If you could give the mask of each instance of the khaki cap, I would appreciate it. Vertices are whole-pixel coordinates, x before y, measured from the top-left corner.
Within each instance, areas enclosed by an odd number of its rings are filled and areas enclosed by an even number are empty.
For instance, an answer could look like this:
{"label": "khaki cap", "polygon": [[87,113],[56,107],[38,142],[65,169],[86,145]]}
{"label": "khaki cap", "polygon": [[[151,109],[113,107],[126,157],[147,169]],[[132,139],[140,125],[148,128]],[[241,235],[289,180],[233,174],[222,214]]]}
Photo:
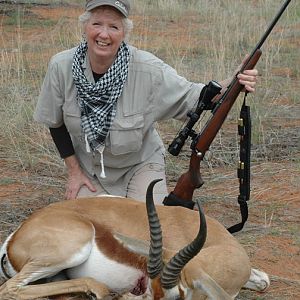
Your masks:
{"label": "khaki cap", "polygon": [[128,0],[118,0],[120,1],[112,0],[87,0],[86,5],[86,10],[89,11],[97,7],[106,5],[111,6],[115,8],[119,11],[126,17],[128,17],[130,10],[130,4]]}

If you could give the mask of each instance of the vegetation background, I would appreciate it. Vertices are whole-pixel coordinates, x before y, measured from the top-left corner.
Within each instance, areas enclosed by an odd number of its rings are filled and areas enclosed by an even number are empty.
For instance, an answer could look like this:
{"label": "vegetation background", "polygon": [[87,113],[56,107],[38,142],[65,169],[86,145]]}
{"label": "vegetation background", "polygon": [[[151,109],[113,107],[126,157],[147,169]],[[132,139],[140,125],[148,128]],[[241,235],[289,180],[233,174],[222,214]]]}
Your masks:
{"label": "vegetation background", "polygon": [[[269,291],[263,295],[243,290],[238,299],[300,299],[300,241],[299,237],[300,165],[300,2],[293,0],[263,47],[263,54],[257,66],[260,74],[257,92],[247,97],[252,113],[252,188],[249,220],[243,232],[237,234],[237,238],[243,243],[255,267],[262,268],[271,275],[272,285]],[[33,121],[32,115],[50,57],[57,52],[77,45],[81,38],[78,17],[83,11],[84,1],[44,1],[40,0],[8,1],[0,0],[0,216],[0,242],[31,212],[52,202],[61,200],[64,192],[65,176],[64,166],[51,140],[47,129]],[[132,0],[134,29],[129,42],[135,46],[150,51],[171,65],[182,75],[192,81],[207,82],[212,79],[219,80],[231,76],[246,54],[251,52],[282,4],[283,0]],[[238,185],[236,171],[239,149],[236,123],[243,98],[240,96],[202,164],[202,174],[206,184],[194,195],[201,198],[207,214],[218,218],[226,227],[239,221],[239,210],[237,205]],[[170,191],[181,173],[185,171],[189,161],[190,150],[188,142],[179,157],[175,158],[167,153],[167,172]],[[183,124],[175,121],[156,124],[167,147]],[[195,129],[200,131],[208,116],[204,116]]]}

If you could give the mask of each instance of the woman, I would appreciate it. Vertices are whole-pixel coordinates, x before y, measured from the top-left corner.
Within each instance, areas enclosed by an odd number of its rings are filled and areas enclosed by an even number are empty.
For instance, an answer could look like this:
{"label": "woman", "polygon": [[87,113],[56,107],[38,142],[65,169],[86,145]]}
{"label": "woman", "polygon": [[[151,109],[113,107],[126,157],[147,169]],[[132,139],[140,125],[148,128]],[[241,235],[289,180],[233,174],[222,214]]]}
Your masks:
{"label": "woman", "polygon": [[[60,154],[67,168],[68,178],[65,195],[66,199],[73,199],[77,197],[105,194],[119,195],[144,200],[147,186],[154,179],[161,178],[165,179],[155,186],[155,202],[160,204],[168,192],[166,186],[163,143],[154,127],[156,121],[174,118],[184,120],[188,111],[192,109],[199,97],[203,85],[190,82],[177,74],[175,70],[153,55],[126,44],[125,40],[132,27],[132,23],[128,18],[130,7],[128,0],[115,1],[93,0],[87,1],[85,13],[80,17],[83,27],[85,39],[78,47],[64,51],[52,57],[41,91],[34,116],[36,120],[47,125]],[[249,70],[237,76],[248,92],[254,92],[257,70]],[[224,80],[221,84],[225,88],[231,80]]]}

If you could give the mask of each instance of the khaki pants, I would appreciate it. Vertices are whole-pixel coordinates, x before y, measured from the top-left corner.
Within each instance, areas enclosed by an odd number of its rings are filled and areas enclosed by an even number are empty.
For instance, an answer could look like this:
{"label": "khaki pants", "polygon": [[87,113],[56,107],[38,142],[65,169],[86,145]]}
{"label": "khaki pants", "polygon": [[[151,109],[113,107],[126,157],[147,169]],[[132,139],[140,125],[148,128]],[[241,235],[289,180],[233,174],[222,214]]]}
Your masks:
{"label": "khaki pants", "polygon": [[[153,192],[155,204],[161,205],[164,198],[168,193],[166,182],[165,168],[164,165],[156,163],[150,163],[145,165],[136,171],[131,178],[126,191],[126,197],[135,199],[139,201],[145,201],[146,191],[148,186],[153,180],[158,179],[163,179],[162,181],[157,183],[154,188]],[[91,179],[91,180],[97,190],[96,192],[92,192],[85,186],[82,187],[79,192],[77,197],[97,196],[102,195],[108,194],[106,190],[102,187],[99,181],[95,178]]]}

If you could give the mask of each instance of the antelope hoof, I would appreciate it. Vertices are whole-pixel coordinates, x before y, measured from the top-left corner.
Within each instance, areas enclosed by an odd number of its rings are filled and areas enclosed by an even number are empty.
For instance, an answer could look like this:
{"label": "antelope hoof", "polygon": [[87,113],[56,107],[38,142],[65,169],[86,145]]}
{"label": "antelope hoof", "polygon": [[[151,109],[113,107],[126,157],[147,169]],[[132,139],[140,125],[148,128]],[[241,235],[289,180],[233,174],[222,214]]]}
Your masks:
{"label": "antelope hoof", "polygon": [[248,281],[245,285],[244,288],[260,292],[265,292],[268,288],[270,285],[270,281],[269,277],[265,272],[255,269],[252,268],[250,277]]}

